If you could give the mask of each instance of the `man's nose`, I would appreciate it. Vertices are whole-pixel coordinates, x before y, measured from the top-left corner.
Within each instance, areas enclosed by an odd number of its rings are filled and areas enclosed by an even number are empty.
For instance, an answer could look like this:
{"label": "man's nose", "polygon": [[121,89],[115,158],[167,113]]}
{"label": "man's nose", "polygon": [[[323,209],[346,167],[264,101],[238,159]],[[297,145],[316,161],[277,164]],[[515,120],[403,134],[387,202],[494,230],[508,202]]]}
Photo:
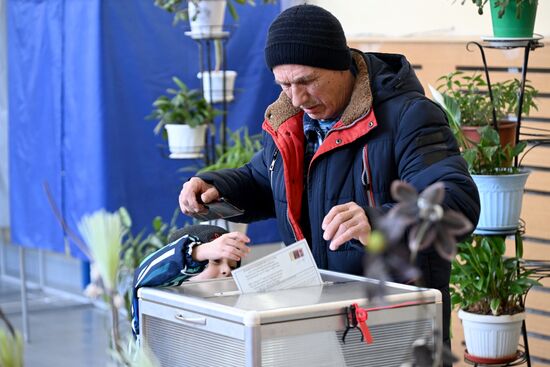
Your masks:
{"label": "man's nose", "polygon": [[292,103],[294,107],[298,107],[299,108],[307,103],[308,99],[308,95],[305,89],[303,86],[297,85],[293,85],[291,86],[292,90]]}

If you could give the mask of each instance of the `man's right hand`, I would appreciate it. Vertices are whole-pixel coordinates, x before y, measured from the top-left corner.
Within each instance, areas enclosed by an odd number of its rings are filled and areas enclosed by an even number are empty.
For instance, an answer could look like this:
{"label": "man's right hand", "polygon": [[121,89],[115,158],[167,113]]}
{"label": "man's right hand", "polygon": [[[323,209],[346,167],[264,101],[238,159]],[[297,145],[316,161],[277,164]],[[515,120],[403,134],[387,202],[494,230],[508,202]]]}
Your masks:
{"label": "man's right hand", "polygon": [[212,185],[208,184],[200,178],[194,177],[184,184],[179,196],[179,202],[181,211],[187,215],[193,215],[191,214],[202,212],[207,210],[203,204],[207,204],[213,201],[216,201],[220,199],[220,195],[217,189]]}

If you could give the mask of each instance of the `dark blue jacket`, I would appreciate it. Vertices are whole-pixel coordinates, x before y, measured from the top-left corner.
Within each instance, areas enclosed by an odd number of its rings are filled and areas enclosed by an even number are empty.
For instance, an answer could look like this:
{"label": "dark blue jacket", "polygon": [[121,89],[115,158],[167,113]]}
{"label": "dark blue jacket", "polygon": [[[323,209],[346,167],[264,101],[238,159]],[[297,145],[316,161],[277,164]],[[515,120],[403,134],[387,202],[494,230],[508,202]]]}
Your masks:
{"label": "dark blue jacket", "polygon": [[[444,182],[446,190],[444,206],[463,212],[475,226],[479,215],[479,197],[442,110],[424,95],[424,91],[408,61],[401,55],[369,53],[363,54],[354,50],[353,55],[358,71],[352,97],[340,120],[329,133],[311,161],[306,185],[303,181],[304,137],[302,124],[303,112],[293,106],[284,92],[267,110],[263,128],[265,132],[263,150],[254,156],[250,163],[238,169],[205,173],[198,176],[216,187],[222,196],[245,210],[245,214],[236,220],[247,222],[275,216],[282,239],[287,245],[303,237],[300,220],[303,189],[308,190],[310,231],[312,236],[308,240],[319,268],[355,274],[363,274],[362,247],[357,241],[350,241],[335,251],[329,250],[329,243],[322,238],[321,222],[333,206],[353,201],[364,207],[367,213],[374,208],[384,211],[391,207],[390,184],[398,179],[408,182],[420,191],[436,181]],[[448,279],[442,279],[442,286],[448,285]]]}

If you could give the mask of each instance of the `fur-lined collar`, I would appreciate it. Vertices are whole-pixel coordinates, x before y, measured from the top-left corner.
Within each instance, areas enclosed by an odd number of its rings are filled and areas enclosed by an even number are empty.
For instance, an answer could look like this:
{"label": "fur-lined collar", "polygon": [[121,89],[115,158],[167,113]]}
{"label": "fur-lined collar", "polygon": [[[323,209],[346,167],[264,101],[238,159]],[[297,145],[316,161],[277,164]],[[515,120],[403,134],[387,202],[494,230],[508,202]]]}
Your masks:
{"label": "fur-lined collar", "polygon": [[[357,67],[357,73],[351,98],[349,103],[343,113],[341,118],[343,125],[348,125],[362,116],[370,110],[372,103],[372,96],[368,71],[366,63],[361,53],[356,51],[352,51],[352,55]],[[276,131],[283,122],[300,112],[300,109],[293,106],[291,100],[282,91],[279,98],[266,109],[265,117],[274,129]]]}

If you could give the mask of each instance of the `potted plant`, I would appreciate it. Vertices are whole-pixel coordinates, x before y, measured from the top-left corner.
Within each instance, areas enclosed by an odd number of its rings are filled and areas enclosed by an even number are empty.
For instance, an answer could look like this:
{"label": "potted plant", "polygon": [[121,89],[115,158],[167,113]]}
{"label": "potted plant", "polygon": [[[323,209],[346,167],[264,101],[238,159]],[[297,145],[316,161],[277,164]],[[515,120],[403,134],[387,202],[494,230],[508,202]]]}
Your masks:
{"label": "potted plant", "polygon": [[504,257],[506,244],[504,236],[476,236],[458,245],[458,254],[452,264],[451,279],[451,302],[454,308],[460,309],[458,315],[463,325],[468,359],[476,363],[506,363],[516,359],[522,322],[525,318],[524,303],[527,292],[532,286],[541,285],[535,280],[530,278],[532,271],[525,269],[521,260],[523,248],[520,235],[516,234],[516,256],[508,258]]}
{"label": "potted plant", "polygon": [[[503,38],[529,38],[533,37],[533,32],[537,9],[538,4],[538,0],[490,0],[491,15],[494,37]],[[472,2],[477,8],[479,15],[483,14],[483,7],[489,0],[472,0]],[[463,5],[466,0],[463,0],[462,3]]]}
{"label": "potted plant", "polygon": [[147,119],[154,119],[159,121],[154,129],[156,134],[163,132],[163,137],[167,137],[170,151],[170,158],[196,158],[201,157],[205,142],[206,127],[210,123],[219,112],[212,107],[196,90],[191,90],[180,80],[176,77],[172,78],[178,89],[169,88],[165,91],[172,96],[161,95],[153,103],[154,108],[151,114],[147,116]]}
{"label": "potted plant", "polygon": [[[517,109],[517,88],[520,81],[497,83],[494,92],[493,105],[488,97],[481,92],[478,87],[486,84],[478,76],[464,76],[458,80],[454,78],[461,73],[452,73],[444,77],[443,93],[430,86],[434,99],[444,110],[477,187],[480,195],[481,209],[480,218],[476,228],[476,233],[489,233],[510,232],[517,228],[521,211],[523,192],[529,171],[511,167],[513,161],[525,148],[526,144],[522,141],[516,146],[514,133],[512,142],[503,142],[499,134],[504,130],[502,123],[497,125],[501,131],[497,132],[491,125],[488,115],[492,113],[491,109],[494,104],[496,116],[504,116]],[[526,86],[523,113],[529,114],[530,108],[537,108],[533,99],[538,92],[530,86]],[[484,126],[475,128],[477,136],[469,136],[463,129],[470,119],[480,123],[485,122]],[[461,92],[462,88],[466,88],[466,92]],[[478,120],[478,116],[485,116]]]}
{"label": "potted plant", "polygon": [[[246,127],[232,132],[228,129],[228,133],[230,144],[225,150],[219,145],[216,148],[218,159],[212,164],[201,168],[197,173],[213,171],[230,168],[238,168],[249,162],[255,153],[261,150],[261,134],[257,134],[250,136]],[[224,220],[217,220],[210,223],[224,228],[231,232],[236,231],[246,233],[248,224],[244,223],[235,223]]]}
{"label": "potted plant", "polygon": [[[242,5],[246,4],[255,6],[254,0],[159,0],[155,0],[153,4],[169,12],[174,14],[174,25],[180,21],[190,20],[191,32],[197,34],[203,34],[211,30],[221,32],[224,22],[226,6],[230,13],[236,21],[239,17],[234,3]],[[265,4],[275,4],[277,0],[261,0]]]}
{"label": "potted plant", "polygon": [[214,70],[205,71],[197,73],[197,77],[202,80],[203,92],[204,98],[210,103],[229,102],[233,101],[234,97],[234,88],[237,72],[233,70],[222,70],[223,58],[223,47],[221,39],[215,39],[214,41],[215,63]]}
{"label": "potted plant", "polygon": [[467,162],[472,177],[478,188],[481,208],[480,218],[476,228],[477,233],[509,232],[517,229],[521,211],[523,194],[526,181],[530,171],[516,167],[511,167],[512,160],[520,154],[526,147],[526,142],[520,142],[514,146],[508,144],[503,147],[498,134],[491,126],[485,126],[480,129],[480,141],[461,153]]}
{"label": "potted plant", "polygon": [[[447,114],[455,135],[459,139],[460,130],[466,139],[459,142],[464,149],[479,141],[479,128],[493,124],[493,106],[501,142],[503,146],[507,144],[514,145],[516,140],[516,125],[515,120],[518,112],[519,92],[522,82],[516,78],[492,84],[493,101],[487,91],[487,84],[480,74],[470,75],[460,71],[455,71],[439,78],[440,85],[435,89],[430,86],[431,93],[437,103],[441,105]],[[524,90],[524,97],[521,114],[527,117],[532,109],[539,110],[534,98],[538,95],[538,91],[527,81]]]}

